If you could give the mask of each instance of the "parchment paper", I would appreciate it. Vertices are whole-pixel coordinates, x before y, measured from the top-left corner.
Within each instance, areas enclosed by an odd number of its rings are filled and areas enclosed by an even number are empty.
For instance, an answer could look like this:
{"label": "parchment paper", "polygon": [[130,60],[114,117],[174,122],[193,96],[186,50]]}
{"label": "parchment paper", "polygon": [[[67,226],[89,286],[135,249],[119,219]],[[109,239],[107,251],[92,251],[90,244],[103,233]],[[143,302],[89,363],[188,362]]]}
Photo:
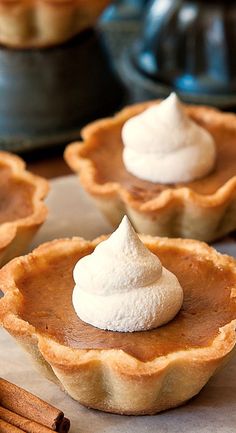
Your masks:
{"label": "parchment paper", "polygon": [[[5,378],[23,387],[63,410],[72,423],[71,433],[180,433],[184,432],[195,433],[236,433],[236,353],[226,366],[212,378],[199,395],[182,407],[153,416],[132,417],[107,414],[84,408],[62,392],[59,388],[42,377],[35,371],[28,357],[8,334],[4,330],[0,330],[0,376]],[[48,199],[49,212],[49,218],[34,240],[31,248],[45,241],[58,237],[78,235],[90,239],[113,230],[95,208],[92,202],[78,186],[77,180],[74,176],[70,176],[52,181],[52,189]],[[229,238],[214,245],[223,252],[236,256],[236,242]]]}

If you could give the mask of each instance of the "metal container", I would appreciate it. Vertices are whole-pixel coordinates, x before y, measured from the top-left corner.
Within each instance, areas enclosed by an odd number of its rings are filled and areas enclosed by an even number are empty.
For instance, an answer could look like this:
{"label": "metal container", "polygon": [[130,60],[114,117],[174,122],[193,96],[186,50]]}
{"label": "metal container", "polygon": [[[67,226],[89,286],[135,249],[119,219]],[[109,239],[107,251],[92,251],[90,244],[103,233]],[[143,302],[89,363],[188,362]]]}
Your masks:
{"label": "metal container", "polygon": [[149,97],[165,96],[174,88],[185,100],[199,103],[209,103],[220,107],[227,108],[236,106],[236,62],[235,58],[236,46],[236,2],[231,0],[220,1],[188,0],[152,0],[148,4],[141,34],[123,59],[123,72],[127,80],[132,76],[133,88],[135,83],[140,95],[135,98],[142,99]]}
{"label": "metal container", "polygon": [[96,31],[90,30],[81,34],[64,45],[42,50],[16,50],[0,47],[0,148],[15,151],[22,151],[65,143],[79,137],[80,129],[84,124],[91,120],[111,113],[120,107],[124,96],[124,89],[112,68],[109,57],[100,36]]}

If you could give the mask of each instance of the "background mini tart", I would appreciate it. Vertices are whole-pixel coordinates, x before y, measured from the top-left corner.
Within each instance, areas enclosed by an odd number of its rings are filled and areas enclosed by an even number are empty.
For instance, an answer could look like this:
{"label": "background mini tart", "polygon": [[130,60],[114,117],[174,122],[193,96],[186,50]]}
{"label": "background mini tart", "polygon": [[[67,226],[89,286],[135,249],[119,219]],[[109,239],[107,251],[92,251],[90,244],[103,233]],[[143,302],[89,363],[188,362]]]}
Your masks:
{"label": "background mini tart", "polygon": [[192,182],[169,185],[158,184],[142,180],[127,172],[122,161],[123,144],[121,137],[121,131],[124,124],[127,120],[143,111],[154,103],[147,102],[127,107],[114,117],[100,120],[89,125],[82,131],[83,142],[70,144],[65,151],[65,158],[70,168],[79,175],[81,184],[90,195],[94,198],[96,203],[114,226],[118,225],[124,214],[128,215],[132,223],[138,232],[153,235],[175,237],[193,238],[210,242],[236,229],[236,173],[235,169],[236,161],[236,115],[224,113],[209,107],[185,106],[186,112],[192,119],[210,132],[215,140],[217,152],[217,158],[214,171],[204,178]]}
{"label": "background mini tart", "polygon": [[154,330],[130,333],[105,331],[84,323],[76,316],[71,299],[74,284],[72,272],[79,258],[91,253],[104,237],[91,242],[78,238],[58,240],[42,245],[29,255],[15,259],[6,265],[0,272],[0,285],[5,295],[0,302],[0,321],[6,330],[29,352],[39,369],[47,377],[62,386],[68,394],[86,406],[110,412],[126,414],[149,414],[180,405],[198,393],[217,369],[228,357],[236,344],[236,263],[234,259],[221,255],[206,245],[197,241],[156,238],[142,235],[141,239],[150,250],[159,257],[163,265],[177,276],[184,292],[184,303],[178,315],[168,324]]}
{"label": "background mini tart", "polygon": [[25,165],[22,159],[6,152],[0,152],[0,182],[1,186],[0,193],[0,267],[12,258],[22,253],[38,229],[45,220],[47,216],[47,210],[43,200],[46,196],[49,188],[46,180],[40,177],[34,175],[25,170]]}
{"label": "background mini tart", "polygon": [[62,43],[68,40],[83,30],[94,25],[97,18],[108,4],[111,0],[16,0],[12,1],[0,0],[0,43],[9,46],[17,48],[29,48],[50,46]]}

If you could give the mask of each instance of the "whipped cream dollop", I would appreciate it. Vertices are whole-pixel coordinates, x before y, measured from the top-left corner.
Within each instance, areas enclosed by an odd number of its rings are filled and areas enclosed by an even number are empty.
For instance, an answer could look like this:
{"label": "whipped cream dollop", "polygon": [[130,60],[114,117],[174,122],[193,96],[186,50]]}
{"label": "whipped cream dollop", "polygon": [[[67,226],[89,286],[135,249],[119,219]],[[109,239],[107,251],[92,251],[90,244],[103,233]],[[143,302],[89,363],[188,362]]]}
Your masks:
{"label": "whipped cream dollop", "polygon": [[118,229],[106,240],[100,243],[95,249],[93,253],[84,257],[77,262],[73,274],[75,282],[72,301],[75,310],[80,319],[96,327],[107,330],[125,332],[147,330],[158,327],[172,320],[180,309],[183,301],[183,291],[175,275],[163,267],[158,257],[148,250],[135,232],[127,217],[124,217]]}
{"label": "whipped cream dollop", "polygon": [[214,140],[210,133],[195,122],[186,114],[176,94],[172,93],[167,99],[158,104],[153,105],[140,114],[129,119],[124,125],[122,131],[122,137],[124,145],[123,156],[124,164],[128,172],[141,179],[157,183],[167,183],[188,182],[205,176],[211,172],[214,166],[216,157],[216,150]]}

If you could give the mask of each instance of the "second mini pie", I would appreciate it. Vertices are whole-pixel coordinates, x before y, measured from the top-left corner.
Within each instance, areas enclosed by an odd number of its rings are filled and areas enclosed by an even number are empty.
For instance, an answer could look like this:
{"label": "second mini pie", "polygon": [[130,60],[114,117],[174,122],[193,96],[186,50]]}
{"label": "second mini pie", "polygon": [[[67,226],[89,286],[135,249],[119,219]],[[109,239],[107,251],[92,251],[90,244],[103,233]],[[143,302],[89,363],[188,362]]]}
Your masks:
{"label": "second mini pie", "polygon": [[[98,206],[115,226],[119,223],[123,215],[127,213],[137,230],[142,233],[173,237],[183,237],[209,241],[214,240],[236,229],[236,115],[223,113],[210,107],[182,106],[173,94],[158,109],[159,102],[140,103],[126,108],[112,118],[103,119],[88,125],[82,132],[83,142],[71,144],[66,150],[65,158],[71,168],[79,175],[82,186],[95,200]],[[129,128],[128,145],[124,147],[124,127],[131,119],[134,125]],[[124,161],[129,163],[128,170]]]}
{"label": "second mini pie", "polygon": [[0,302],[0,323],[24,348],[31,356],[40,370],[44,375],[60,385],[72,397],[88,407],[121,414],[148,414],[178,406],[197,394],[233,350],[236,340],[236,272],[235,259],[221,255],[206,245],[197,241],[156,238],[143,235],[140,239],[125,218],[118,229],[109,238],[103,237],[90,242],[79,238],[58,240],[42,245],[29,255],[13,260],[0,271],[0,286],[5,296]]}

